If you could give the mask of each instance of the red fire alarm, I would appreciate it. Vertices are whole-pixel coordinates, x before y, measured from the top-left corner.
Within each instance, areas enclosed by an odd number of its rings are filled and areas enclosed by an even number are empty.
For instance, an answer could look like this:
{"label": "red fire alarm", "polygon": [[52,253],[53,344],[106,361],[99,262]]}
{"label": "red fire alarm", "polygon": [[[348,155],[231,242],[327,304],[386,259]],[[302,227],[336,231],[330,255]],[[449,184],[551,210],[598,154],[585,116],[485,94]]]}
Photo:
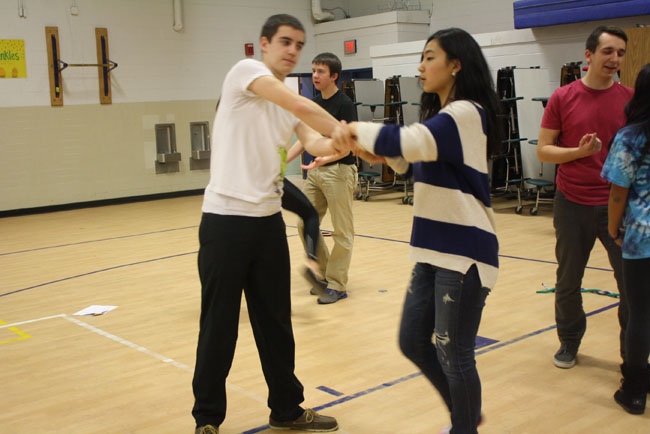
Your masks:
{"label": "red fire alarm", "polygon": [[353,54],[357,52],[357,49],[356,40],[349,40],[344,42],[344,53],[347,54]]}
{"label": "red fire alarm", "polygon": [[254,47],[253,43],[246,43],[245,46],[245,55],[248,56],[253,56],[254,54]]}

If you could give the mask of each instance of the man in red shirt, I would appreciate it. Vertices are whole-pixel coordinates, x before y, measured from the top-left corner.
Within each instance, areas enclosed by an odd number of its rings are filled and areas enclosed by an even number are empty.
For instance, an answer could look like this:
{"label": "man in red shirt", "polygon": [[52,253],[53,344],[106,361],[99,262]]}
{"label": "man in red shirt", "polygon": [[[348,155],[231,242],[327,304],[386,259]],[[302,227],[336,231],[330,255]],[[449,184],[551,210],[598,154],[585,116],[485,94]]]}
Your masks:
{"label": "man in red shirt", "polygon": [[557,89],[551,97],[545,110],[539,135],[537,153],[540,161],[559,164],[556,181],[557,187],[554,203],[554,226],[556,234],[556,257],[558,262],[555,298],[555,312],[558,334],[561,346],[554,357],[554,364],[561,369],[575,366],[577,352],[586,328],[586,316],[582,305],[581,284],[590,253],[597,237],[606,248],[621,297],[618,315],[622,329],[620,345],[622,358],[624,349],[623,331],[627,318],[627,305],[623,290],[621,249],[607,233],[608,218],[607,209],[609,190],[609,183],[599,176],[608,153],[609,145],[617,130],[625,124],[624,106],[632,98],[633,90],[615,81],[614,76],[620,68],[627,44],[627,36],[621,28],[610,26],[598,26],[586,41],[585,58],[590,67],[583,78]]}

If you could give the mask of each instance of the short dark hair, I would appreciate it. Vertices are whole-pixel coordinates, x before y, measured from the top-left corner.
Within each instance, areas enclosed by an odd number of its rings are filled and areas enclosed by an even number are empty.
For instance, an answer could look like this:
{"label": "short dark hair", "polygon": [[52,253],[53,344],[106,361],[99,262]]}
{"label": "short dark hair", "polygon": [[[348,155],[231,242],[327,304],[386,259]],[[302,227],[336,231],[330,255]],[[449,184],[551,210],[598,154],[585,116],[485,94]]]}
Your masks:
{"label": "short dark hair", "polygon": [[593,53],[595,52],[598,45],[600,36],[604,33],[607,33],[622,39],[627,43],[628,39],[626,34],[622,28],[615,26],[597,26],[592,32],[589,36],[586,41],[586,49]]}
{"label": "short dark hair", "polygon": [[341,73],[342,69],[342,65],[340,60],[335,54],[328,52],[318,54],[312,61],[312,64],[320,64],[327,65],[329,69],[330,75],[337,74],[337,79],[336,77],[335,83],[337,83]]}
{"label": "short dark hair", "polygon": [[266,37],[269,42],[272,38],[277,32],[279,27],[285,25],[301,31],[305,34],[305,30],[302,24],[298,19],[291,15],[285,14],[277,14],[268,18],[264,24],[261,33],[261,37]]}

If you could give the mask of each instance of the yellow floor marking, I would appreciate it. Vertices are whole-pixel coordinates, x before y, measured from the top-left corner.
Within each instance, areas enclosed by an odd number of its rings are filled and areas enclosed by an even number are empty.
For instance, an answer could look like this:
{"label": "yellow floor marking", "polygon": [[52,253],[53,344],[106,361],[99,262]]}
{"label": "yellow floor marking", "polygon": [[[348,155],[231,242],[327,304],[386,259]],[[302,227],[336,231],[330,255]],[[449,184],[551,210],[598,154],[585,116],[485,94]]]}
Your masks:
{"label": "yellow floor marking", "polygon": [[[19,337],[16,338],[3,341],[0,341],[0,344],[4,344],[13,342],[26,339],[33,337],[22,331],[16,327],[8,327],[8,329],[18,335]],[[6,325],[7,323],[0,320],[0,325]]]}

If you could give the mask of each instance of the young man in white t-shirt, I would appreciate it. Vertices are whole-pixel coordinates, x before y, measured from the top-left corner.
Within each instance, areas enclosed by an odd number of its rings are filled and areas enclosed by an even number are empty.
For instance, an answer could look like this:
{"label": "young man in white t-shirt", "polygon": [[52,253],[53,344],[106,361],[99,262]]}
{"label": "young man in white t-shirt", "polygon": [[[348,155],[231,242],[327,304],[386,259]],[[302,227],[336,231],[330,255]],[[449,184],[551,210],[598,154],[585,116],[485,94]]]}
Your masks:
{"label": "young man in white t-shirt", "polygon": [[337,420],[300,408],[304,389],[294,374],[295,348],[291,320],[289,252],[281,209],[283,159],[294,132],[308,151],[315,155],[329,155],[335,153],[330,140],[320,135],[330,136],[339,122],[315,103],[298,95],[283,84],[283,80],[295,67],[305,41],[304,27],[296,18],[284,14],[271,16],[263,27],[260,42],[263,60],[246,59],[239,62],[228,72],[223,84],[220,106],[213,125],[210,181],[205,191],[199,235],[200,245],[198,264],[202,290],[200,326],[193,386],[195,401],[192,413],[196,421],[196,434],[215,433],[226,416],[226,379],[233,359],[238,330],[242,290],[246,298],[250,319],[269,392],[268,403],[271,410],[269,423],[271,428],[310,431],[332,431],[338,428]]}

